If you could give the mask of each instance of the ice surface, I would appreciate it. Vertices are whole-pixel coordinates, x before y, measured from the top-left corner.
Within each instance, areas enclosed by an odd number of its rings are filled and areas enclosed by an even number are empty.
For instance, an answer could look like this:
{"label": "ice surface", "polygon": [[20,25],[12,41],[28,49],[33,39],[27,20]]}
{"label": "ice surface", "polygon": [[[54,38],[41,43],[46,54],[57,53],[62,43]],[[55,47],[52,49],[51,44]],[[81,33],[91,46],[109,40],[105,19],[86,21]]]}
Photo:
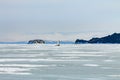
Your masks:
{"label": "ice surface", "polygon": [[39,45],[35,44],[30,45],[26,44],[0,44],[0,76],[1,80],[9,80],[7,79],[14,80],[120,80],[120,45],[118,44],[82,44],[78,45],[72,44],[63,44],[60,46],[56,46],[53,44],[45,44]]}

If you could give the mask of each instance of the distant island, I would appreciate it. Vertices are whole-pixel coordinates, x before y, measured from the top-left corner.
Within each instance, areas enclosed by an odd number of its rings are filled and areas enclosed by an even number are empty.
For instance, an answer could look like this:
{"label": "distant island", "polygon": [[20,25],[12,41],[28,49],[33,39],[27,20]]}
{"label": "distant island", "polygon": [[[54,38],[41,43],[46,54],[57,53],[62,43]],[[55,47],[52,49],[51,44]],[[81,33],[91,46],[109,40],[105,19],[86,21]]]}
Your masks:
{"label": "distant island", "polygon": [[[37,39],[33,39],[35,40],[29,40],[27,44],[57,44],[57,41],[47,40]],[[74,44],[74,41],[60,41],[61,44]]]}
{"label": "distant island", "polygon": [[45,44],[45,41],[40,39],[34,39],[36,40],[31,40],[27,43],[30,44]]}
{"label": "distant island", "polygon": [[100,37],[102,38],[95,37],[89,40],[77,39],[75,42],[75,44],[79,44],[88,43],[120,43],[120,33],[114,33],[111,35],[106,36],[104,37]]}

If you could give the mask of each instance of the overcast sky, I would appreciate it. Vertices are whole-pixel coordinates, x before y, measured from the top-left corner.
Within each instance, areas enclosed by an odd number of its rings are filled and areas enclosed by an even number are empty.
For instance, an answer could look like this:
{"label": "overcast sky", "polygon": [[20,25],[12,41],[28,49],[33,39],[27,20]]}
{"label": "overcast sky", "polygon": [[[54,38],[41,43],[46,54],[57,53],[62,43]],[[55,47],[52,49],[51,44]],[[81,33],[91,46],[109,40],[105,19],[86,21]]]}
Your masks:
{"label": "overcast sky", "polygon": [[18,41],[32,39],[36,38],[47,39],[57,39],[55,40],[62,38],[66,40],[69,39],[81,38],[92,37],[89,35],[94,35],[98,36],[99,35],[112,33],[116,32],[120,32],[120,0],[0,0],[0,41]]}

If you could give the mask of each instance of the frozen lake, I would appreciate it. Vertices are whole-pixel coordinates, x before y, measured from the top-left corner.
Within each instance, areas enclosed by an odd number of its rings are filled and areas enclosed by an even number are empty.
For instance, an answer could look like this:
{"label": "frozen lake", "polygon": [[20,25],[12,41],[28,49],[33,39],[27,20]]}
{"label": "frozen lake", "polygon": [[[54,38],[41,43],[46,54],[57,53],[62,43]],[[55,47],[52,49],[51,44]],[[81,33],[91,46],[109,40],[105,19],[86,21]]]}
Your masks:
{"label": "frozen lake", "polygon": [[80,44],[82,45],[68,44],[59,46],[51,45],[53,44],[38,45],[18,44],[0,44],[0,79],[3,80],[120,80],[120,45],[118,44]]}

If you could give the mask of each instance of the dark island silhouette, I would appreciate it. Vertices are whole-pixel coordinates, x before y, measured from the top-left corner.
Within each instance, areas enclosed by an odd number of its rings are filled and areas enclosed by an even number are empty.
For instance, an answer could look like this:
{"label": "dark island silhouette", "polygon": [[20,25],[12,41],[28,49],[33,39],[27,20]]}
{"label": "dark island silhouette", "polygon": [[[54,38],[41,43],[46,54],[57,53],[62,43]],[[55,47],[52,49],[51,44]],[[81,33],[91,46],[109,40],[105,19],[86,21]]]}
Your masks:
{"label": "dark island silhouette", "polygon": [[31,40],[27,43],[30,44],[45,44],[45,41],[40,39],[34,39],[36,40]]}
{"label": "dark island silhouette", "polygon": [[88,43],[110,43],[114,44],[115,43],[119,43],[120,45],[120,33],[114,33],[111,35],[110,35],[104,37],[98,38],[98,37],[90,39],[90,40],[77,39],[75,42],[75,44],[79,44]]}

